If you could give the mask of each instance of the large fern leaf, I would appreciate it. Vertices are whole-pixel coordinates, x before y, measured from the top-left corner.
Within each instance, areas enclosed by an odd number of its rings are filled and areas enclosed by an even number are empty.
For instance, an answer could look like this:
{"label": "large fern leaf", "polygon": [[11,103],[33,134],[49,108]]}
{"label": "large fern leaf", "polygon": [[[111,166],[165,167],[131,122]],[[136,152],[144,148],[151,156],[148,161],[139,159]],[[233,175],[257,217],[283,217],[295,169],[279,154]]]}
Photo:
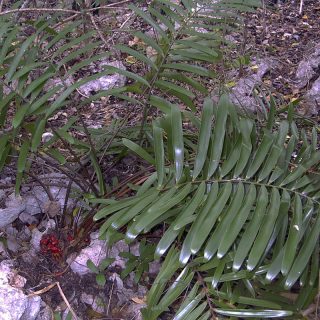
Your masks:
{"label": "large fern leaf", "polygon": [[[209,272],[203,279],[213,289],[223,288],[225,282],[231,282],[234,287],[241,280],[253,282],[254,286],[276,281],[283,291],[292,288],[298,280],[310,279],[313,265],[317,263],[318,242],[320,230],[319,197],[320,186],[319,179],[320,152],[315,145],[305,139],[301,142],[294,123],[284,120],[272,130],[266,129],[259,131],[256,127],[254,121],[236,115],[234,108],[223,95],[217,107],[208,98],[205,102],[198,136],[192,138],[192,143],[197,145],[196,156],[185,158],[191,152],[188,141],[191,137],[183,131],[181,111],[174,105],[171,112],[164,120],[153,123],[155,160],[149,153],[144,159],[155,164],[158,179],[141,187],[144,193],[129,199],[121,200],[102,209],[95,216],[95,220],[106,219],[100,231],[102,236],[106,231],[109,237],[117,230],[127,225],[126,238],[130,241],[164,222],[167,227],[156,248],[156,257],[162,257],[169,248],[181,242],[181,249],[176,255],[180,265],[191,265],[198,260],[199,270]],[[137,148],[131,144],[125,143],[132,151],[137,152]],[[311,288],[316,285],[313,275]],[[264,317],[272,317],[267,311]],[[231,311],[224,314],[232,316]],[[215,122],[212,127],[213,114]],[[263,316],[257,312],[256,317]]]}

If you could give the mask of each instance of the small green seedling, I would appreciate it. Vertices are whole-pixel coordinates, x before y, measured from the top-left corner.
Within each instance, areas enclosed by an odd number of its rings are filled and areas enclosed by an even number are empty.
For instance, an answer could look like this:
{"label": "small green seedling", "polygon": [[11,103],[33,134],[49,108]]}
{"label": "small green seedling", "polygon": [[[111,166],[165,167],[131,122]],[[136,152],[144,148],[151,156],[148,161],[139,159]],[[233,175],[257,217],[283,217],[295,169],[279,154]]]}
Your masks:
{"label": "small green seedling", "polygon": [[115,259],[113,258],[105,258],[100,262],[99,266],[96,266],[93,262],[93,261],[89,259],[87,262],[87,266],[92,272],[96,274],[96,281],[98,285],[103,286],[104,286],[106,282],[106,278],[104,274],[105,269],[107,269],[109,265],[113,263]]}
{"label": "small green seedling", "polygon": [[[54,315],[54,320],[62,320],[62,317],[60,312],[54,312],[53,317]],[[66,320],[72,320],[72,313],[69,311],[65,319]]]}
{"label": "small green seedling", "polygon": [[121,272],[121,277],[124,278],[128,276],[130,272],[134,271],[135,273],[134,282],[138,283],[143,273],[149,270],[149,263],[153,261],[154,261],[155,244],[147,244],[145,239],[143,239],[140,244],[140,246],[139,250],[140,256],[136,256],[129,252],[123,252],[119,253],[120,256],[124,258],[128,259],[125,269]]}

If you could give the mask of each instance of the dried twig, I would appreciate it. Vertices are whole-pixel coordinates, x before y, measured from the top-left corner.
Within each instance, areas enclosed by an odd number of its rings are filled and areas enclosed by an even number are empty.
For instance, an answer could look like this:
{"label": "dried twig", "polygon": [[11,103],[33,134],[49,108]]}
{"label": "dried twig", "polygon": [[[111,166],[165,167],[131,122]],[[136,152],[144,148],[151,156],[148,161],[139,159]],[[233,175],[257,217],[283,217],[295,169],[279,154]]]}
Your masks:
{"label": "dried twig", "polygon": [[302,15],[304,2],[303,0],[300,0],[299,13],[299,15]]}
{"label": "dried twig", "polygon": [[[2,12],[0,12],[0,16],[16,13],[33,12],[37,12],[41,13],[42,12],[46,12],[72,14],[77,15],[82,13],[86,13],[102,9],[112,9],[117,8],[118,5],[121,5],[125,3],[131,2],[131,0],[126,0],[115,3],[114,3],[107,5],[94,8],[85,9],[80,12],[76,10],[67,9],[59,8],[24,8],[7,10]],[[2,3],[3,0],[0,2]]]}
{"label": "dried twig", "polygon": [[56,13],[61,12],[59,13],[79,14],[79,12],[75,10],[66,9],[58,8],[21,8],[19,9],[13,9],[0,12],[0,16],[2,16],[15,13],[34,12],[40,12],[38,13],[45,12],[49,12]]}
{"label": "dried twig", "polygon": [[38,182],[44,190],[48,196],[48,197],[50,201],[54,201],[55,200],[51,192],[50,187],[49,187],[46,185],[39,179],[34,175],[32,173],[25,171],[25,173]]}
{"label": "dried twig", "polygon": [[17,22],[20,18],[22,14],[21,10],[26,8],[28,7],[31,0],[25,0],[22,4],[19,9],[20,10],[15,16],[15,21]]}
{"label": "dried twig", "polygon": [[97,189],[94,184],[94,182],[90,179],[90,175],[86,167],[82,164],[80,159],[76,154],[72,148],[71,148],[66,140],[52,127],[51,126],[52,131],[61,141],[64,146],[70,153],[78,164],[80,169],[82,169],[84,173],[84,174],[88,180],[88,182],[84,179],[82,180],[87,182],[85,183],[87,184],[88,183],[92,191],[94,192],[97,197],[99,193]]}
{"label": "dried twig", "polygon": [[[124,0],[116,3],[112,3],[108,5],[102,6],[97,7],[88,9],[87,10],[83,10],[89,12],[98,10],[103,9],[117,8],[118,6],[132,1],[133,0]],[[118,7],[121,8],[123,9],[123,7]]]}
{"label": "dried twig", "polygon": [[61,25],[66,23],[74,19],[79,15],[82,13],[80,12],[77,13],[67,18],[64,18],[63,21],[60,22],[55,25],[54,24],[54,29],[55,29],[61,26]]}
{"label": "dried twig", "polygon": [[56,284],[57,283],[53,283],[48,286],[37,291],[31,293],[26,297],[32,297],[38,295],[40,295],[47,292],[53,288]]}
{"label": "dried twig", "polygon": [[114,277],[111,288],[109,295],[108,303],[107,306],[106,315],[109,315],[109,313],[111,301],[112,296],[114,287],[115,279]]}
{"label": "dried twig", "polygon": [[92,23],[92,24],[99,35],[101,39],[107,47],[108,44],[108,41],[107,40],[103,34],[99,27],[96,23],[92,14],[90,13],[88,14]]}
{"label": "dried twig", "polygon": [[208,289],[206,284],[200,272],[197,272],[198,280],[203,288],[207,301],[210,310],[211,316],[212,314],[212,319],[217,320],[216,314],[214,310],[214,306],[211,300],[211,298],[208,293]]}
{"label": "dried twig", "polygon": [[[87,192],[86,188],[79,182],[83,182],[90,190],[90,184],[79,174],[74,170],[67,164],[65,164],[66,170],[60,166],[59,166],[54,162],[50,160],[52,159],[48,159],[49,157],[56,161],[56,160],[52,158],[50,154],[47,154],[46,152],[42,152],[47,156],[47,158],[40,154],[36,155],[43,160],[49,167],[59,171],[71,179],[74,183],[78,185],[83,192]],[[79,181],[75,178],[78,177]]]}
{"label": "dried twig", "polygon": [[59,283],[59,282],[54,283],[56,284],[59,290],[59,292],[61,296],[66,304],[68,308],[72,314],[75,320],[78,320],[78,318],[71,306],[63,292],[61,287]]}

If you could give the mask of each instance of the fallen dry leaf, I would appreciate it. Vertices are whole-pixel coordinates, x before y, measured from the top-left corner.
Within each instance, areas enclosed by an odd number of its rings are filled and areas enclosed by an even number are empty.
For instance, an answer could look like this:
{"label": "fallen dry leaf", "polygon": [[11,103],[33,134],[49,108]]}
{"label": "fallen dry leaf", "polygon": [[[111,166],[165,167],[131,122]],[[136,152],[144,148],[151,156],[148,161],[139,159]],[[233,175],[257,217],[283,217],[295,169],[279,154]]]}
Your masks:
{"label": "fallen dry leaf", "polygon": [[143,299],[136,297],[131,298],[132,301],[138,304],[145,304],[146,302],[146,297],[143,297]]}

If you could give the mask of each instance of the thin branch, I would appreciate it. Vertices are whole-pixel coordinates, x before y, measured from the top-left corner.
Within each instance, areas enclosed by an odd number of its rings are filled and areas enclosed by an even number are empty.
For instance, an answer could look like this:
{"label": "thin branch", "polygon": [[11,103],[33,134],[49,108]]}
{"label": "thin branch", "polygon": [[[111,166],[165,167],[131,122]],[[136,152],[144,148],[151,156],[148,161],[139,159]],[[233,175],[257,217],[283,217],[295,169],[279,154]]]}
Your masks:
{"label": "thin branch", "polygon": [[69,302],[64,294],[60,285],[59,282],[56,282],[56,284],[59,290],[59,292],[61,296],[66,304],[68,308],[72,314],[74,318],[74,320],[78,320],[79,319],[74,311],[71,306]]}
{"label": "thin branch", "polygon": [[[92,8],[90,8],[83,11],[87,12],[96,11],[96,10],[105,9],[116,8],[120,5],[127,3],[132,2],[132,0],[125,0],[118,2],[103,6]],[[123,7],[118,7],[121,8],[123,9]]]}
{"label": "thin branch", "polygon": [[0,12],[0,16],[2,16],[15,13],[34,12],[50,12],[55,13],[59,12],[62,13],[75,14],[79,14],[79,11],[67,9],[55,8],[22,8],[18,9],[13,9]]}
{"label": "thin branch", "polygon": [[103,34],[99,27],[96,23],[92,14],[90,13],[88,14],[92,23],[92,24],[99,35],[101,39],[107,47],[108,44],[108,41],[107,40]]}
{"label": "thin branch", "polygon": [[112,284],[111,289],[109,293],[109,297],[107,305],[106,315],[109,315],[109,313],[111,301],[112,296],[114,288],[115,280],[115,279],[114,277]]}
{"label": "thin branch", "polygon": [[210,312],[212,316],[212,320],[213,319],[217,320],[216,314],[214,310],[214,307],[211,300],[210,296],[208,295],[208,291],[209,291],[207,286],[200,272],[196,272],[198,277],[198,280],[203,288],[206,298],[208,306],[209,306]]}
{"label": "thin branch", "polygon": [[[116,6],[126,3],[131,2],[131,0],[125,0],[117,3],[114,3],[107,5],[94,8],[85,9],[80,12],[76,10],[57,8],[24,8],[7,10],[2,12],[0,12],[0,16],[16,13],[33,12],[44,12],[61,13],[72,14],[76,15],[90,12],[102,9],[113,9],[118,7]],[[3,0],[2,0],[0,4],[2,4]]]}
{"label": "thin branch", "polygon": [[48,286],[37,291],[31,293],[27,296],[28,298],[31,297],[38,295],[40,295],[47,292],[53,288],[56,284],[57,283],[53,283]]}
{"label": "thin branch", "polygon": [[32,173],[25,171],[25,173],[38,182],[44,190],[48,196],[48,197],[50,201],[54,201],[55,200],[51,192],[50,187],[46,186],[43,182],[34,175]]}
{"label": "thin branch", "polygon": [[122,128],[123,128],[127,121],[129,117],[129,113],[127,113],[127,114],[124,119],[123,119],[121,124],[117,126],[115,131],[110,138],[108,142],[103,144],[101,148],[98,149],[103,150],[102,154],[99,161],[99,164],[101,164],[104,157],[109,148],[113,141],[116,137]]}
{"label": "thin branch", "polygon": [[[80,182],[80,181],[84,183],[89,189],[91,188],[90,184],[79,174],[75,171],[66,163],[65,166],[68,169],[66,170],[60,166],[56,165],[57,164],[47,158],[43,157],[42,155],[38,153],[37,156],[43,160],[46,164],[49,163],[50,167],[55,169],[61,172],[68,177],[76,184],[78,185],[83,192],[87,192],[87,190]],[[48,155],[44,150],[43,153],[45,153],[46,156],[51,157],[49,153]],[[79,178],[79,182],[76,178],[77,175]],[[71,173],[74,175],[73,177],[71,174]]]}
{"label": "thin branch", "polygon": [[[74,151],[70,146],[66,140],[53,128],[51,126],[51,128],[53,132],[61,141],[65,147],[66,148],[68,149],[70,153],[78,164],[80,169],[82,169],[85,175],[88,180],[90,187],[95,194],[97,197],[99,193],[95,186],[93,181],[91,181],[90,176],[90,175],[87,169],[81,162],[79,158]],[[84,179],[83,179],[84,181],[86,180]]]}
{"label": "thin branch", "polygon": [[54,29],[55,29],[62,25],[63,24],[64,24],[74,19],[79,15],[82,13],[80,12],[77,13],[67,18],[64,18],[63,21],[60,22],[55,25],[54,24]]}
{"label": "thin branch", "polygon": [[299,15],[302,15],[303,11],[303,9],[304,1],[302,0],[300,0],[299,11]]}
{"label": "thin branch", "polygon": [[[99,164],[97,155],[96,150],[91,138],[90,134],[86,125],[83,119],[82,115],[80,115],[80,120],[84,129],[84,131],[85,133],[90,146],[91,152],[92,157],[94,158],[97,164]],[[100,192],[104,192],[105,189],[105,184],[103,180],[103,188],[104,190],[99,190]],[[94,174],[91,178],[89,177],[88,176],[89,181],[93,181]],[[97,179],[99,179],[98,174],[97,175]],[[100,169],[101,171],[101,168]]]}
{"label": "thin branch", "polygon": [[25,0],[20,7],[19,11],[20,10],[17,14],[16,13],[15,20],[17,22],[19,20],[22,14],[21,10],[26,8],[28,7],[31,0]]}

